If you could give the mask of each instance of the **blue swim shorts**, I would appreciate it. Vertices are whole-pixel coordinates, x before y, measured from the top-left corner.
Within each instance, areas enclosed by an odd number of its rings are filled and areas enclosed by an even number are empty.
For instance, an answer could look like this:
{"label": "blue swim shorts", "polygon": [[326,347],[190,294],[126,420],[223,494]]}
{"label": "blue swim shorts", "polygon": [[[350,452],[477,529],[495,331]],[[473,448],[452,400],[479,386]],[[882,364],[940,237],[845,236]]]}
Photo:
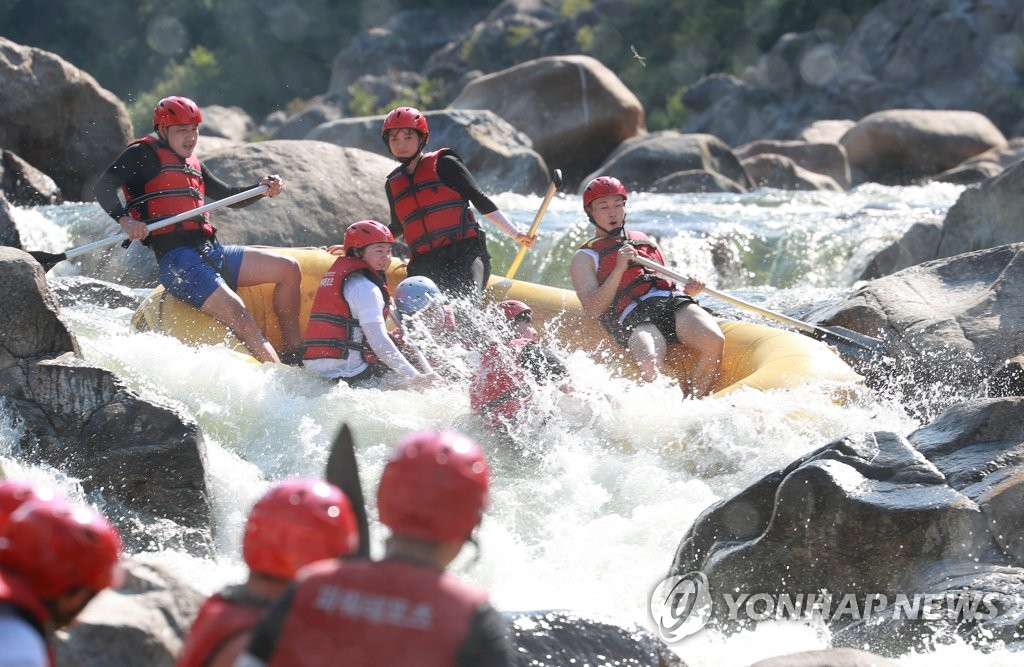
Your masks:
{"label": "blue swim shorts", "polygon": [[233,290],[237,289],[238,277],[245,247],[234,245],[223,246],[215,242],[205,242],[199,245],[178,247],[164,254],[159,261],[159,281],[171,295],[200,309],[214,291],[222,284]]}

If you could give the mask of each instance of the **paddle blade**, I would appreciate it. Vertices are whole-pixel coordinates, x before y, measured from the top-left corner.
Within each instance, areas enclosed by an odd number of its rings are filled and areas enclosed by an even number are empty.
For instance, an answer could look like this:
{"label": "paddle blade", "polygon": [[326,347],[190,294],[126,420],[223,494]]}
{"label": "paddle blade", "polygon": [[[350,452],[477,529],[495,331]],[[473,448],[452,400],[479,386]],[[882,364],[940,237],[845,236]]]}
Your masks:
{"label": "paddle blade", "polygon": [[842,359],[860,372],[882,361],[885,357],[886,347],[884,342],[879,339],[839,326],[816,326],[811,336],[834,347]]}
{"label": "paddle blade", "polygon": [[44,272],[47,272],[59,263],[67,259],[66,253],[60,253],[56,254],[52,253],[48,253],[41,251],[28,251],[33,258],[42,265]]}
{"label": "paddle blade", "polygon": [[343,491],[351,502],[359,530],[359,546],[353,558],[368,558],[370,554],[368,520],[355,451],[354,440],[347,423],[342,423],[328,457],[325,473],[326,480]]}

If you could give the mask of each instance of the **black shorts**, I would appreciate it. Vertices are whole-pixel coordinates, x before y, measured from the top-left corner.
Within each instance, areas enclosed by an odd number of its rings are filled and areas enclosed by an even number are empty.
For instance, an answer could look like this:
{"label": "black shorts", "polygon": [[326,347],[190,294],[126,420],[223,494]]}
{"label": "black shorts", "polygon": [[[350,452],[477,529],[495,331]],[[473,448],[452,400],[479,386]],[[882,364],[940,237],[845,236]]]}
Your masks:
{"label": "black shorts", "polygon": [[677,311],[691,305],[699,305],[696,300],[687,295],[675,294],[671,296],[656,296],[640,301],[637,305],[626,317],[621,324],[617,324],[612,332],[617,342],[623,347],[627,347],[629,339],[634,329],[641,324],[650,322],[654,324],[665,339],[667,343],[678,343],[675,326],[675,318]]}
{"label": "black shorts", "polygon": [[407,268],[407,276],[424,276],[433,280],[440,290],[450,296],[457,298],[479,299],[481,289],[474,276],[473,266],[476,261],[482,262],[483,272],[483,283],[485,287],[490,275],[490,258],[486,245],[486,235],[480,229],[477,236],[452,243],[421,254],[413,254]]}

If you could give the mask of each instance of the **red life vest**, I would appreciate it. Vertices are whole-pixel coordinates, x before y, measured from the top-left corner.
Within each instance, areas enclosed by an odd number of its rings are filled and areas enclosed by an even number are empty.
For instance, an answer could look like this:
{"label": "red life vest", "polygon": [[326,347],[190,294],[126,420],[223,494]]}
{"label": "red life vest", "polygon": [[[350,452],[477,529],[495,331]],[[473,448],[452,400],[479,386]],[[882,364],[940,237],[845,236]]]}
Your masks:
{"label": "red life vest", "polygon": [[[151,136],[146,136],[131,143],[148,145],[156,154],[160,163],[160,172],[155,178],[146,183],[143,192],[131,192],[126,187],[122,189],[130,216],[137,220],[152,222],[195,209],[204,204],[205,187],[201,172],[201,163],[194,154],[184,159],[179,156],[163,142]],[[215,230],[208,220],[208,214],[202,214],[195,219],[188,220],[153,231],[151,235],[158,236],[175,232],[200,230],[212,238]]]}
{"label": "red life vest", "polygon": [[491,345],[483,354],[480,365],[471,380],[470,395],[471,409],[486,419],[492,427],[500,428],[505,423],[515,420],[526,406],[530,393],[527,375],[518,361],[525,347],[533,341],[521,337],[504,344]]}
{"label": "red life vest", "polygon": [[175,667],[203,667],[230,641],[239,635],[252,629],[259,620],[271,600],[254,596],[248,593],[243,586],[230,588],[209,597],[202,605],[190,629],[184,645],[175,663]]}
{"label": "red life vest", "polygon": [[486,593],[462,582],[449,573],[404,561],[387,560],[375,563],[364,561],[323,561],[307,567],[294,592],[291,606],[267,667],[393,667],[397,666],[452,667],[476,611],[487,599]]}
{"label": "red life vest", "polygon": [[[631,263],[622,276],[619,286],[607,312],[599,318],[602,324],[608,328],[616,325],[620,316],[630,304],[639,302],[641,297],[652,289],[674,290],[676,286],[674,282],[663,278],[648,268]],[[580,248],[596,251],[598,255],[597,279],[602,284],[614,270],[617,260],[617,252],[624,242],[634,246],[639,256],[664,264],[664,259],[658,247],[646,234],[636,231],[626,231],[626,240],[616,237],[600,237],[589,241]]]}
{"label": "red life vest", "polygon": [[477,237],[478,225],[467,201],[455,190],[443,184],[438,174],[437,167],[438,158],[452,152],[449,148],[422,154],[411,178],[402,167],[398,167],[387,177],[386,188],[390,204],[398,220],[402,223],[405,240],[413,254],[422,254],[464,239]]}
{"label": "red life vest", "polygon": [[309,322],[305,333],[303,359],[346,358],[350,351],[357,351],[369,365],[376,364],[378,360],[366,340],[355,340],[355,332],[360,329],[358,321],[352,314],[350,306],[344,298],[343,289],[345,280],[354,273],[361,273],[371,280],[382,292],[384,301],[384,318],[388,318],[390,294],[382,273],[375,271],[363,260],[355,257],[341,257],[335,261],[321,279],[311,307]]}
{"label": "red life vest", "polygon": [[55,664],[55,653],[47,630],[50,619],[50,614],[36,593],[19,577],[13,573],[0,571],[0,604],[7,604],[23,612],[25,620],[29,622],[39,633],[46,645],[47,649],[48,661],[51,667]]}

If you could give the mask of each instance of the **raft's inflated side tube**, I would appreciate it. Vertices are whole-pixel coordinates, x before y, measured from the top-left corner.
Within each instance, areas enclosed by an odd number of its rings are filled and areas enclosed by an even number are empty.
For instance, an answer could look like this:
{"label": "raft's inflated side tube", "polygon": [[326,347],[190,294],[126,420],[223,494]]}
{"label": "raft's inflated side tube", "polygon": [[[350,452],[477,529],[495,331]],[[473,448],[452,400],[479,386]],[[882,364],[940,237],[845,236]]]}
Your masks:
{"label": "raft's inflated side tube", "polygon": [[[824,380],[843,384],[858,383],[862,379],[825,344],[795,332],[746,321],[718,320],[726,339],[723,371],[716,395],[723,395],[747,386],[758,390],[793,387],[812,380]],[[485,294],[489,302],[515,298],[531,305],[535,323],[545,336],[555,337],[569,346],[615,360],[625,373],[635,376],[637,368],[593,319],[584,317],[580,303],[574,291],[499,277],[491,278]],[[243,352],[245,348],[224,326],[190,306],[168,295],[159,287],[141,303],[131,321],[135,330],[163,332],[190,344],[226,344]],[[337,257],[320,248],[272,248],[277,252],[296,258],[302,267],[300,326],[304,331],[319,280]],[[273,290],[271,284],[239,289],[240,295],[271,342],[281,350],[281,331],[272,308]],[[688,363],[683,346],[670,346],[669,362],[679,374],[684,373]],[[395,258],[388,271],[388,282],[392,292],[406,275],[404,264]]]}

